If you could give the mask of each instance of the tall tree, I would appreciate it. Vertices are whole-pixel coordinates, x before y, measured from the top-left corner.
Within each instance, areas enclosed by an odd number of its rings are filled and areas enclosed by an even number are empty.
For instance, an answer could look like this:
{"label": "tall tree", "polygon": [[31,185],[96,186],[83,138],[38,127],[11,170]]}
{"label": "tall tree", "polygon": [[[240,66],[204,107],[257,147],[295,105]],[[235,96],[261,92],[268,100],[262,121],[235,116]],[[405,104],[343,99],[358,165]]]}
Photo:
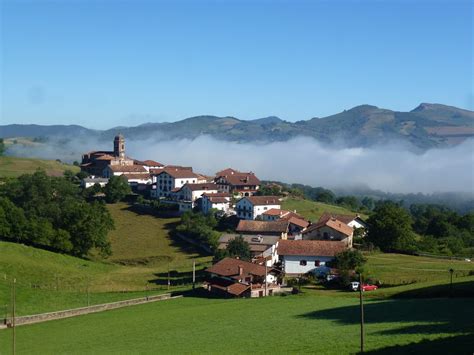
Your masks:
{"label": "tall tree", "polygon": [[238,257],[243,260],[251,260],[251,252],[250,248],[249,243],[244,240],[242,236],[238,236],[231,240],[230,240],[228,244],[226,249],[229,257]]}
{"label": "tall tree", "polygon": [[410,214],[402,207],[392,202],[385,202],[378,205],[374,210],[374,212],[367,221],[369,227],[367,236],[367,240],[384,251],[406,251],[414,249],[414,234],[411,227],[412,222]]}

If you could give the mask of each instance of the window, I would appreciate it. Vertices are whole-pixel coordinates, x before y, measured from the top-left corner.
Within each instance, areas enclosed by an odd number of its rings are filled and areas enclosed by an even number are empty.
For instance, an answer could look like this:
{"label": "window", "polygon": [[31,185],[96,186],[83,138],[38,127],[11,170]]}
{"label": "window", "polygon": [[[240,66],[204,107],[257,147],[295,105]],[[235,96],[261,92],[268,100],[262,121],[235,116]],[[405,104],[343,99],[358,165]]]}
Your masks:
{"label": "window", "polygon": [[323,233],[324,239],[328,240],[326,239],[329,239],[329,234],[326,232]]}
{"label": "window", "polygon": [[269,208],[265,207],[264,206],[264,210],[267,210]]}
{"label": "window", "polygon": [[314,266],[318,266],[316,267],[320,266],[320,260],[315,260],[314,264],[316,265]]}
{"label": "window", "polygon": [[307,261],[305,260],[300,260],[300,266],[306,266],[307,265]]}

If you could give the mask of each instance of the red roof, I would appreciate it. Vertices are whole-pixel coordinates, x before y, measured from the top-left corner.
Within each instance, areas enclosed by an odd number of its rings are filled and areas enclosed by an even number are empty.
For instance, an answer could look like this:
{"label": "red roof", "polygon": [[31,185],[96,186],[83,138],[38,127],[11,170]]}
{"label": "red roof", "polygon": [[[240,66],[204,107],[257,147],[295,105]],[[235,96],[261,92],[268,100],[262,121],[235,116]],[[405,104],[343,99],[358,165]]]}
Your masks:
{"label": "red roof", "polygon": [[308,227],[310,223],[307,221],[303,219],[295,217],[291,217],[287,219],[290,224],[293,224],[298,226],[302,228],[306,228]]}
{"label": "red roof", "polygon": [[250,196],[244,198],[248,200],[249,201],[254,205],[280,205],[280,202],[279,197],[275,196]]}
{"label": "red roof", "polygon": [[139,165],[109,165],[109,167],[113,172],[134,173],[142,173],[147,174],[148,172],[143,166]]}
{"label": "red roof", "polygon": [[343,234],[347,236],[349,236],[353,234],[354,229],[341,221],[337,219],[330,217],[329,218],[325,220],[321,220],[317,223],[309,227],[307,231],[305,232],[310,232],[318,229],[322,227],[326,226]]}
{"label": "red roof", "polygon": [[310,256],[328,256],[332,257],[348,248],[344,242],[334,241],[306,240],[281,240],[279,242],[277,251],[279,255],[287,255]]}
{"label": "red roof", "polygon": [[225,258],[218,262],[206,270],[208,272],[216,275],[233,278],[234,279],[242,279],[250,275],[265,276],[265,268],[264,266],[241,260],[232,258]]}
{"label": "red roof", "polygon": [[145,160],[144,163],[148,166],[156,166],[163,167],[164,165],[160,163],[153,160]]}
{"label": "red roof", "polygon": [[216,184],[212,183],[188,183],[182,186],[184,187],[180,188],[182,189],[185,187],[189,188],[191,191],[210,190],[218,190],[218,186]]}
{"label": "red roof", "polygon": [[318,221],[318,223],[324,221],[325,221],[331,218],[334,218],[346,224],[350,223],[352,221],[357,218],[359,218],[359,215],[355,214],[348,215],[342,214],[337,214],[326,212],[324,212],[321,216]]}
{"label": "red roof", "polygon": [[154,174],[157,176],[166,173],[174,178],[196,178],[198,177],[194,172],[193,174],[192,170],[187,169],[171,168],[167,167]]}
{"label": "red roof", "polygon": [[269,221],[244,220],[243,220],[240,220],[236,229],[237,232],[244,233],[248,232],[255,233],[286,233],[288,230],[288,226],[289,222],[285,220]]}

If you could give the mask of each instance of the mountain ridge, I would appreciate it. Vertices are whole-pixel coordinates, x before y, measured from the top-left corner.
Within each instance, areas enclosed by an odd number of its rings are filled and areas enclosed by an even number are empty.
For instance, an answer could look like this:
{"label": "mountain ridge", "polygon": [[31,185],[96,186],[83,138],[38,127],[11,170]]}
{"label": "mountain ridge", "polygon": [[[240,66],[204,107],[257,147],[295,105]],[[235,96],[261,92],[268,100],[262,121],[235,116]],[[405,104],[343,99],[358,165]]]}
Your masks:
{"label": "mountain ridge", "polygon": [[134,126],[123,126],[102,130],[91,129],[77,125],[58,125],[14,124],[0,126],[0,138],[21,137],[63,138],[88,136],[103,139],[109,139],[119,132],[131,139],[194,139],[202,135],[208,135],[221,140],[237,142],[262,142],[285,141],[298,136],[312,137],[324,143],[342,142],[349,147],[366,147],[393,141],[407,142],[416,149],[423,150],[436,147],[446,147],[456,145],[469,138],[474,138],[474,112],[442,104],[422,103],[409,112],[390,110],[367,104],[357,106],[329,116],[293,122],[286,121],[276,116],[270,116],[249,120],[244,120],[230,116],[221,117],[212,115],[200,115],[173,122],[150,122]]}

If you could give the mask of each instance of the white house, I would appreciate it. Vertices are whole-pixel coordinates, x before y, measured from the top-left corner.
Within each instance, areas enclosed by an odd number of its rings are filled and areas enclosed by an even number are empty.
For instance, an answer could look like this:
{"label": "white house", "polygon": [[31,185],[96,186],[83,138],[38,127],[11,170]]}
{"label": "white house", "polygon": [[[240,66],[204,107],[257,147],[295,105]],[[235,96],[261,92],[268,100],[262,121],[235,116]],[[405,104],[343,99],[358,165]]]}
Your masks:
{"label": "white house", "polygon": [[109,179],[107,178],[89,177],[85,177],[87,178],[82,179],[81,183],[81,187],[86,189],[91,187],[95,185],[95,184],[99,184],[101,188],[102,187],[103,187],[108,183]]}
{"label": "white house", "polygon": [[255,219],[261,215],[265,212],[271,209],[280,209],[280,202],[278,197],[274,196],[249,196],[241,199],[237,202],[236,207],[237,216],[241,219],[251,220]]}
{"label": "white house", "polygon": [[334,259],[335,255],[347,249],[346,244],[341,242],[306,240],[281,240],[278,244],[277,252],[282,263],[282,269],[285,275],[292,276],[301,275],[310,272],[316,272],[319,267],[325,267],[328,262]]}
{"label": "white house", "polygon": [[192,207],[196,206],[195,205],[195,201],[199,198],[205,193],[218,193],[218,189],[216,184],[212,183],[187,183],[177,190],[173,192],[174,197],[179,201],[188,201],[192,202]]}
{"label": "white house", "polygon": [[163,169],[165,166],[162,164],[153,160],[143,160],[145,161],[134,160],[134,164],[143,166],[149,173],[153,172],[155,170]]}
{"label": "white house", "polygon": [[152,188],[150,194],[151,198],[172,197],[172,190],[176,191],[180,188],[186,184],[194,184],[202,182],[199,176],[192,171],[192,169],[176,167],[167,167],[158,172],[156,170],[152,175]]}
{"label": "white house", "polygon": [[227,214],[230,212],[231,195],[226,193],[211,193],[207,192],[202,195],[201,200],[201,211],[207,215],[211,209],[215,209],[224,213]]}

